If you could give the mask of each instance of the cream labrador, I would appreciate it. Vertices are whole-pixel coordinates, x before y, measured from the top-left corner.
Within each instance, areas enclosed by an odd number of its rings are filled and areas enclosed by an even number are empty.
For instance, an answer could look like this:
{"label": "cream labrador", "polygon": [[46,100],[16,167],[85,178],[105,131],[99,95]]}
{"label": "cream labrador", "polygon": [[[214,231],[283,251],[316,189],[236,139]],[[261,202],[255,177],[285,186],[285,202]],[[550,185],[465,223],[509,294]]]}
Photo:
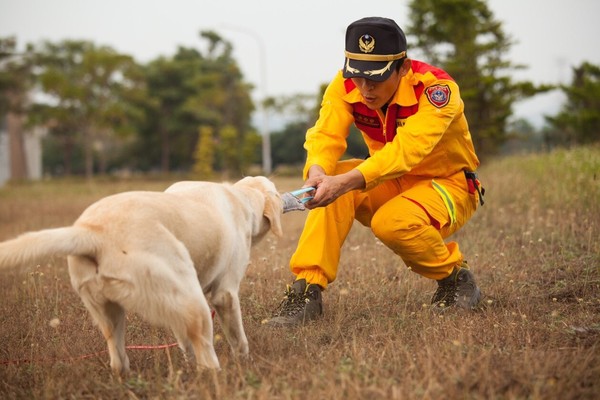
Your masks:
{"label": "cream labrador", "polygon": [[0,244],[0,267],[22,266],[54,256],[67,256],[71,283],[106,339],[112,370],[118,374],[126,373],[130,367],[125,345],[125,311],[135,312],[151,323],[170,328],[182,349],[195,358],[199,367],[220,368],[213,344],[213,323],[208,300],[221,321],[225,336],[234,352],[244,355],[249,353],[248,342],[243,326],[238,291],[249,262],[251,245],[263,237],[269,230],[281,237],[282,198],[269,178],[260,177],[245,177],[234,184],[187,181],[175,183],[164,192],[132,191],[105,197],[87,208],[72,226],[31,232]]}

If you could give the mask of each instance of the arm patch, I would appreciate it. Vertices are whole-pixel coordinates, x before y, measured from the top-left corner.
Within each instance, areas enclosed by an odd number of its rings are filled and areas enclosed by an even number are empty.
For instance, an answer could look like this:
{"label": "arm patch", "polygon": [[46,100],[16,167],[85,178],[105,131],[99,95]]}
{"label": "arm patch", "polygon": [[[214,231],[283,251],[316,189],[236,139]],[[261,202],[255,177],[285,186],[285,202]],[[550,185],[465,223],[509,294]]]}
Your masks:
{"label": "arm patch", "polygon": [[451,92],[449,86],[444,84],[438,84],[425,89],[425,93],[427,98],[432,105],[438,108],[441,108],[445,106],[449,103]]}

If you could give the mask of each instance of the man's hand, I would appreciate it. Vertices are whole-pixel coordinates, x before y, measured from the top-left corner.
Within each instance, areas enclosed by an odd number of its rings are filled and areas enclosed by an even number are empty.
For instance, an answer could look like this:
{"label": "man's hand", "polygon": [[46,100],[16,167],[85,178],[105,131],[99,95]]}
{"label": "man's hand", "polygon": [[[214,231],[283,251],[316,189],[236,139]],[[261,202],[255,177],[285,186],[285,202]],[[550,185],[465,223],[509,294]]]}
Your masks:
{"label": "man's hand", "polygon": [[311,186],[316,188],[315,192],[310,194],[315,197],[305,204],[305,208],[310,209],[326,206],[334,201],[342,195],[352,190],[361,189],[365,188],[365,183],[363,175],[357,170],[352,170],[340,175],[328,176],[321,167],[315,165],[310,168],[308,172],[308,177],[303,187]]}

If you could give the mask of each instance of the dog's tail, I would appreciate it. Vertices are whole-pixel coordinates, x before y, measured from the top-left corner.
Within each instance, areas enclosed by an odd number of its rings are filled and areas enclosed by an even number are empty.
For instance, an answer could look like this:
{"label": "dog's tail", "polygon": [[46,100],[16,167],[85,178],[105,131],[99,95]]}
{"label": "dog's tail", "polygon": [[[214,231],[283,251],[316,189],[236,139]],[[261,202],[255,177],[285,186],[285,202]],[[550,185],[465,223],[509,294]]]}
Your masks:
{"label": "dog's tail", "polygon": [[45,259],[54,256],[63,256],[72,255],[87,256],[91,258],[95,258],[98,246],[97,245],[98,240],[97,234],[90,230],[83,227],[74,226],[50,229],[26,233],[13,239],[0,243],[0,268],[4,268],[22,266],[29,263],[40,262]]}

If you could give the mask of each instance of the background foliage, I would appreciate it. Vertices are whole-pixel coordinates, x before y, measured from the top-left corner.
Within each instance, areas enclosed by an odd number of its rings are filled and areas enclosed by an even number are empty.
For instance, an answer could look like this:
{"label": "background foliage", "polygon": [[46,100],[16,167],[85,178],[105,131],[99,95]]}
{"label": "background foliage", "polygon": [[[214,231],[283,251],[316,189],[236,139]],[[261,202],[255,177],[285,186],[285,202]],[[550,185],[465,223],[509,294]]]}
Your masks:
{"label": "background foliage", "polygon": [[[17,52],[17,38],[0,38],[0,116],[9,135],[12,179],[26,178],[24,132],[29,128],[42,126],[49,133],[44,140],[44,173],[52,175],[85,175],[142,172],[167,173],[209,169],[212,176],[238,176],[254,172],[261,159],[261,138],[253,124],[254,110],[265,108],[278,124],[272,131],[271,149],[274,168],[302,164],[304,160],[302,145],[305,131],[316,119],[324,85],[318,93],[262,99],[255,105],[252,99],[253,86],[246,81],[232,53],[232,45],[214,31],[200,31],[198,46],[177,48],[173,56],[161,56],[143,65],[107,46],[79,40],[26,44],[24,52]],[[574,67],[571,85],[535,84],[527,81],[515,81],[512,77],[515,71],[527,67],[507,58],[513,40],[494,17],[485,0],[414,0],[409,3],[411,24],[405,28],[410,44],[409,55],[446,69],[459,84],[476,150],[482,159],[491,155],[517,151],[540,151],[554,147],[598,142],[600,138],[600,67],[585,62]],[[540,129],[513,118],[513,107],[517,102],[550,90],[562,90],[568,98],[559,114],[547,117],[547,125]],[[212,128],[211,157],[210,162],[198,159],[199,130],[202,126]],[[364,146],[356,132],[351,132],[347,156],[366,156]]]}

